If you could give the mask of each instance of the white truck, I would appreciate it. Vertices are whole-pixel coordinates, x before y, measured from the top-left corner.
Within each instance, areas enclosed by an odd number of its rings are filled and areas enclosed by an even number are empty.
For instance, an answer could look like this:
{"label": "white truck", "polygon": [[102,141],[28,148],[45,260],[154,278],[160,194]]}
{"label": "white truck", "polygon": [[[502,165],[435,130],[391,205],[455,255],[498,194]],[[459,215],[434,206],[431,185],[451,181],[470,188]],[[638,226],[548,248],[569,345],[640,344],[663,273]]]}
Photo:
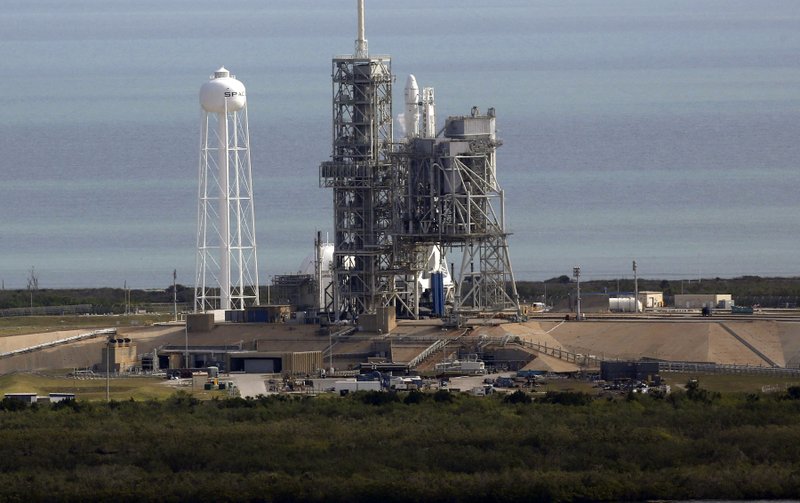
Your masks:
{"label": "white truck", "polygon": [[420,389],[422,386],[422,380],[419,376],[405,377],[399,376],[395,376],[390,378],[389,384],[390,388],[396,390],[402,391],[406,391]]}

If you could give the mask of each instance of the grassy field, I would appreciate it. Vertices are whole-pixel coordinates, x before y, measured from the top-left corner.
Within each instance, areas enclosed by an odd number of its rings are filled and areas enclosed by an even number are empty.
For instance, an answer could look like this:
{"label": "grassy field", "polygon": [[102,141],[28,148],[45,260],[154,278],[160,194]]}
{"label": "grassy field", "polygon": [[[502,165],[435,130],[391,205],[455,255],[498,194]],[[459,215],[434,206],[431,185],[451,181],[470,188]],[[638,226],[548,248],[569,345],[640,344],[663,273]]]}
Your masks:
{"label": "grassy field", "polygon": [[[48,374],[17,373],[0,376],[0,393],[36,393],[42,397],[55,392],[75,393],[78,400],[95,401],[104,401],[106,397],[106,381],[104,377],[86,378],[74,378],[66,377],[66,370],[59,375],[54,372]],[[192,393],[197,399],[206,400],[216,397],[226,397],[228,392],[219,390],[209,391],[202,389],[206,377],[196,376],[194,386],[157,377],[138,377],[110,378],[109,395],[112,400],[123,401],[133,399],[138,401],[153,399],[160,400],[165,399],[180,390]]]}
{"label": "grassy field", "polygon": [[[88,379],[66,377],[68,370],[57,371],[34,373],[17,373],[0,376],[0,393],[33,392],[43,396],[55,392],[75,393],[78,399],[90,401],[104,401],[106,397],[106,381],[102,376]],[[204,400],[229,396],[227,391],[211,390],[204,390],[205,376],[196,375],[193,386],[186,380],[181,382],[169,381],[159,377],[130,377],[110,379],[110,398],[119,401],[132,399],[137,400],[164,399],[179,391],[190,393],[197,399]],[[767,386],[783,391],[787,386],[800,385],[797,379],[754,375],[726,375],[668,373],[661,376],[675,390],[681,389],[691,379],[698,379],[704,389],[715,392],[752,393],[761,393],[763,388]],[[588,381],[573,379],[550,379],[544,384],[535,388],[537,395],[547,392],[577,392],[597,395],[602,391]]]}
{"label": "grassy field", "polygon": [[[668,372],[661,375],[663,381],[674,389],[681,389],[690,379],[697,379],[705,389],[716,392],[751,393],[760,393],[764,387],[778,388],[782,390],[789,386],[800,386],[800,380],[796,377],[786,377],[762,375],[738,374],[734,375],[718,374],[675,373]],[[560,392],[571,391],[598,394],[601,389],[593,387],[592,382],[574,379],[548,379],[545,384],[536,388],[539,392],[554,391]]]}
{"label": "grassy field", "polygon": [[737,392],[752,393],[761,392],[763,387],[767,386],[784,388],[788,386],[800,386],[800,380],[796,377],[784,377],[763,375],[727,374],[708,374],[674,373],[670,372],[661,375],[670,386],[686,384],[690,379],[697,379],[703,388],[717,392]]}
{"label": "grassy field", "polygon": [[0,337],[36,333],[81,329],[92,329],[129,326],[144,326],[159,322],[165,322],[173,319],[172,314],[164,314],[155,313],[142,315],[103,315],[61,316],[32,316],[0,318]]}

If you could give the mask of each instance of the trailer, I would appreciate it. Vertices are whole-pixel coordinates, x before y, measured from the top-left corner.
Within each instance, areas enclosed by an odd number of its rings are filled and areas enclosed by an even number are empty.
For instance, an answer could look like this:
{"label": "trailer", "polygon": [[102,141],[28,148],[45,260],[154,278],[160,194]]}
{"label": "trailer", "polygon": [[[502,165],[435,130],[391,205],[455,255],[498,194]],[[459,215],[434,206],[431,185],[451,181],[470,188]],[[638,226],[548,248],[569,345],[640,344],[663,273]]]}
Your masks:
{"label": "trailer", "polygon": [[355,379],[349,379],[347,380],[335,381],[333,390],[343,395],[360,391],[382,391],[381,381],[359,381]]}

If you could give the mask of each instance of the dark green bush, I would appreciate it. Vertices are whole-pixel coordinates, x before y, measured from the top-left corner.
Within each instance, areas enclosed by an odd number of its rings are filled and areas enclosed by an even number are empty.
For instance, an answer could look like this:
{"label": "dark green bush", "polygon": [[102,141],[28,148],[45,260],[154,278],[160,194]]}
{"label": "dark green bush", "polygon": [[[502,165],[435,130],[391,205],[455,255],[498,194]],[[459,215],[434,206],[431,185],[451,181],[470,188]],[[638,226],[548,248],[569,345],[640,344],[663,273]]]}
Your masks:
{"label": "dark green bush", "polygon": [[796,400],[800,399],[800,386],[789,386],[791,387],[787,388],[786,394],[787,398],[792,400]]}
{"label": "dark green bush", "polygon": [[426,399],[428,395],[417,390],[412,390],[407,394],[403,400],[404,404],[420,404]]}
{"label": "dark green bush", "polygon": [[567,391],[560,392],[554,391],[548,391],[539,401],[543,403],[558,404],[564,405],[579,406],[587,405],[593,401],[593,397],[587,393]]}
{"label": "dark green bush", "polygon": [[377,406],[399,402],[400,400],[396,392],[370,391],[364,392],[357,392],[356,395],[363,403]]}
{"label": "dark green bush", "polygon": [[800,462],[800,401],[771,396],[724,395],[710,402],[689,399],[685,392],[663,401],[637,395],[631,402],[621,399],[592,401],[578,393],[553,393],[534,404],[512,406],[495,397],[453,396],[443,389],[440,401],[422,397],[410,407],[398,403],[415,394],[357,393],[347,397],[233,399],[196,403],[179,394],[163,402],[118,402],[112,409],[102,402],[0,411],[0,501],[468,501],[596,501],[674,499],[790,499],[796,497]]}
{"label": "dark green bush", "polygon": [[433,394],[433,398],[435,402],[440,403],[449,403],[453,402],[453,397],[451,393],[447,390],[443,389],[439,389]]}
{"label": "dark green bush", "polygon": [[532,399],[529,394],[521,390],[517,390],[512,393],[505,396],[503,400],[505,403],[518,404],[518,403],[527,404],[532,403]]}

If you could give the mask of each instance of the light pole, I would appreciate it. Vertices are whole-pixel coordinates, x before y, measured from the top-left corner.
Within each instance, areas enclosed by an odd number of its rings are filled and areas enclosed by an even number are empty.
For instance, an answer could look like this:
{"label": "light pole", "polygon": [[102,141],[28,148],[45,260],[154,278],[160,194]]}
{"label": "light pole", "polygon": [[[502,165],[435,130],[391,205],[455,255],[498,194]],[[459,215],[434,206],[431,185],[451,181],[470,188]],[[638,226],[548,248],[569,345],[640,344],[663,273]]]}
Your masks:
{"label": "light pole", "polygon": [[110,359],[111,343],[111,339],[107,339],[106,344],[106,397],[107,403],[110,402]]}
{"label": "light pole", "polygon": [[573,277],[575,277],[577,286],[577,319],[581,321],[581,306],[580,283],[580,279],[581,267],[577,266],[573,268]]}
{"label": "light pole", "polygon": [[634,308],[636,313],[639,314],[639,301],[638,288],[637,265],[636,260],[633,260],[632,266],[634,277],[634,291],[635,289],[634,295],[635,299],[634,300]]}
{"label": "light pole", "polygon": [[188,370],[189,368],[189,356],[188,335],[188,319],[187,322],[184,326],[185,338],[185,365]]}

